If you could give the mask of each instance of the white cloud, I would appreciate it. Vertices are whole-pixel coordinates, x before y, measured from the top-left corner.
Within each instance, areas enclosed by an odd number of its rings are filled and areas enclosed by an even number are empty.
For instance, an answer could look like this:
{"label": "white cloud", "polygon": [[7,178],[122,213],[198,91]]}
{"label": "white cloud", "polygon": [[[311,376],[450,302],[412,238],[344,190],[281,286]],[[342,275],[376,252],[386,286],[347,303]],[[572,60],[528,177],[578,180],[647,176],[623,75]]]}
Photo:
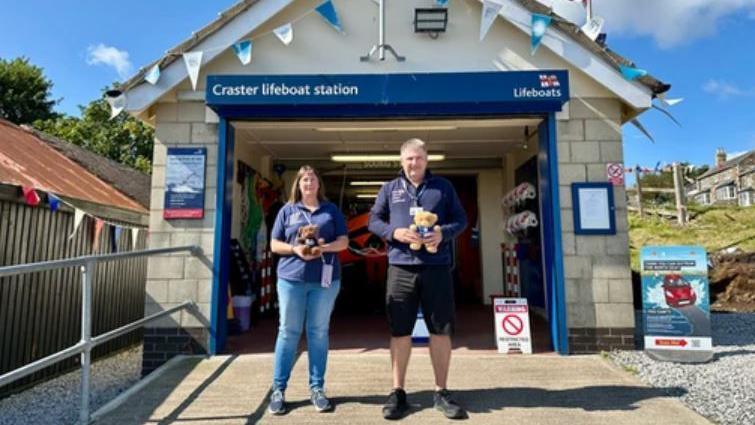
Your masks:
{"label": "white cloud", "polygon": [[740,97],[755,96],[755,89],[743,89],[731,83],[721,80],[710,79],[702,87],[705,92],[713,95],[720,99],[727,99],[733,97]]}
{"label": "white cloud", "polygon": [[611,33],[627,34],[653,37],[661,48],[669,48],[689,42],[696,39],[714,35],[725,18],[740,14],[755,19],[755,0],[602,0],[593,2],[594,14],[606,18],[606,30],[609,34],[609,43]]}
{"label": "white cloud", "polygon": [[114,68],[121,79],[128,77],[131,72],[133,67],[129,59],[129,53],[111,46],[107,46],[100,42],[98,45],[94,46],[90,45],[87,50],[88,50],[87,58],[86,60],[88,65],[105,65]]}

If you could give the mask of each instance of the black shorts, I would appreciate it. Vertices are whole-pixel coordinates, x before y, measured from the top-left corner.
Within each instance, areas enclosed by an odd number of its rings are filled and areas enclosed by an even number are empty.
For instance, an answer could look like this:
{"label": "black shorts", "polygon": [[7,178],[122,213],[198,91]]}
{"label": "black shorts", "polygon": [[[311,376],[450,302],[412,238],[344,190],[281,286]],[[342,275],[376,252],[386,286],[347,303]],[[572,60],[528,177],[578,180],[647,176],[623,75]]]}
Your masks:
{"label": "black shorts", "polygon": [[421,305],[426,325],[430,334],[441,335],[452,335],[455,321],[455,307],[452,275],[449,266],[417,266],[389,265],[387,276],[386,301],[386,309],[391,335],[395,337],[407,336],[411,335],[415,324],[419,305]]}

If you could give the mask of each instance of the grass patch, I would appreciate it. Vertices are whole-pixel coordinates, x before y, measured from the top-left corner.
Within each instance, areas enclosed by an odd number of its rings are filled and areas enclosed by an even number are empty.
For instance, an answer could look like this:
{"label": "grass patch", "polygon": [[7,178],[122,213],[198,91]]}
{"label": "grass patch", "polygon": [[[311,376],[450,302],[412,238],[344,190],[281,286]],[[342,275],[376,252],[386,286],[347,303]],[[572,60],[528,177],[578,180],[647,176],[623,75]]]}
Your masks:
{"label": "grass patch", "polygon": [[648,216],[641,218],[634,212],[629,213],[629,232],[632,269],[639,271],[639,249],[644,246],[655,245],[701,245],[709,252],[714,252],[733,244],[745,251],[755,251],[755,207],[708,207],[690,206],[688,210],[695,215],[688,225],[684,227],[677,225],[675,221],[653,216]]}

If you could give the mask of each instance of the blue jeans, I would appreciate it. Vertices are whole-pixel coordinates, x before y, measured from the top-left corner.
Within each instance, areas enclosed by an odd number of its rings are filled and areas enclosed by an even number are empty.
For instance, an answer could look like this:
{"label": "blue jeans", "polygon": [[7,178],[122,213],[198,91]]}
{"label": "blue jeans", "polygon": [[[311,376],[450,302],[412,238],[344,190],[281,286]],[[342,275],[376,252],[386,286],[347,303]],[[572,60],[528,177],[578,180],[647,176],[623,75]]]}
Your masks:
{"label": "blue jeans", "polygon": [[279,329],[275,349],[273,384],[273,389],[285,390],[293,367],[301,335],[306,321],[307,343],[309,363],[309,383],[310,389],[324,389],[324,379],[326,368],[329,345],[329,326],[330,318],[340,286],[340,281],[334,280],[330,288],[323,288],[319,282],[290,282],[279,278],[277,285],[280,309],[279,316]]}

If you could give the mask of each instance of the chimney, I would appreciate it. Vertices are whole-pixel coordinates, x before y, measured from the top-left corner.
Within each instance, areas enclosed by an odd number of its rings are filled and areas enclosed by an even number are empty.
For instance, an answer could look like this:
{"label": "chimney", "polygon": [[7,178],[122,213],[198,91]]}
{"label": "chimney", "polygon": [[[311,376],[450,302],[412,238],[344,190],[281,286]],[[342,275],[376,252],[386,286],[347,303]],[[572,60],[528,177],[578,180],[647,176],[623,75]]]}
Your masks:
{"label": "chimney", "polygon": [[727,155],[724,149],[722,148],[718,148],[716,152],[715,160],[715,164],[716,168],[720,168],[726,161],[727,157]]}

